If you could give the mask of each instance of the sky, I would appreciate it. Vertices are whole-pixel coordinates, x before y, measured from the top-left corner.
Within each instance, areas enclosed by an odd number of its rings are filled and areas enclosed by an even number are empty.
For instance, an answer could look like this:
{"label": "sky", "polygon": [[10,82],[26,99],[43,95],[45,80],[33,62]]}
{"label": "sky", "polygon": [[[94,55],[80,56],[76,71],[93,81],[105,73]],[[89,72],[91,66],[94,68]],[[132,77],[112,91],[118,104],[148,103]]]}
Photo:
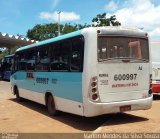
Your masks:
{"label": "sky", "polygon": [[60,16],[61,22],[62,24],[66,23],[77,24],[92,24],[92,18],[99,14],[106,12],[108,18],[112,15],[116,15],[118,21],[124,26],[143,29],[144,31],[148,32],[152,40],[160,40],[160,0],[0,0],[0,32],[4,33],[8,33],[14,35],[20,34],[21,35],[26,35],[27,30],[33,28],[37,24],[56,23],[58,19],[58,12],[61,11]]}

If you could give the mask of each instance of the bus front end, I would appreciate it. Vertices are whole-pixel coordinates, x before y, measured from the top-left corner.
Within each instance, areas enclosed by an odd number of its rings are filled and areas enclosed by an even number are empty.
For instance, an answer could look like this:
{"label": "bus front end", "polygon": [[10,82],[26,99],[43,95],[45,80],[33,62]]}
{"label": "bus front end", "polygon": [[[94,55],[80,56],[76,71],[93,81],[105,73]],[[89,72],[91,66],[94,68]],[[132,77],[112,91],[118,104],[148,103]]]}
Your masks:
{"label": "bus front end", "polygon": [[[85,65],[84,66],[84,74],[86,74],[85,72],[89,72],[88,77],[84,77],[84,80],[88,80],[88,90],[87,94],[84,98],[84,115],[88,117],[93,116],[111,113],[115,113],[122,112],[138,110],[145,110],[151,108],[152,104],[152,97],[153,99],[150,82],[151,73],[148,36],[147,34],[141,31],[137,30],[125,29],[120,27],[118,28],[104,28],[97,28],[95,35],[93,30],[91,34],[97,38],[90,41],[86,41],[86,45],[88,45],[92,51],[92,53],[90,53],[88,48],[88,56],[90,60],[86,61],[89,66]],[[90,71],[86,70],[90,67]],[[92,39],[89,36],[88,39]]]}

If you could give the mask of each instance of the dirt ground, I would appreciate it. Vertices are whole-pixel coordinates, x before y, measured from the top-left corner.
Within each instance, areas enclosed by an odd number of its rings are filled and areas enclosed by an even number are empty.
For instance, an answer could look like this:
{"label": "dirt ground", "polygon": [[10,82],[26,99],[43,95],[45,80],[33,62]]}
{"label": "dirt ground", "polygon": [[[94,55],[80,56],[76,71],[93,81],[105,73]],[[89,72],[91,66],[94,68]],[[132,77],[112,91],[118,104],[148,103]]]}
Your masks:
{"label": "dirt ground", "polygon": [[160,96],[155,96],[154,99],[152,108],[150,110],[146,110],[129,112],[122,114],[112,114],[95,117],[91,118],[87,118],[66,113],[61,112],[59,116],[53,117],[49,116],[47,110],[44,106],[31,101],[25,100],[19,103],[15,101],[15,96],[12,95],[10,89],[10,83],[8,82],[0,81],[0,133],[57,133],[85,133],[83,132],[92,133],[99,133],[103,132],[108,133],[115,133],[138,132],[147,132],[160,133],[160,125],[159,127],[160,119]]}

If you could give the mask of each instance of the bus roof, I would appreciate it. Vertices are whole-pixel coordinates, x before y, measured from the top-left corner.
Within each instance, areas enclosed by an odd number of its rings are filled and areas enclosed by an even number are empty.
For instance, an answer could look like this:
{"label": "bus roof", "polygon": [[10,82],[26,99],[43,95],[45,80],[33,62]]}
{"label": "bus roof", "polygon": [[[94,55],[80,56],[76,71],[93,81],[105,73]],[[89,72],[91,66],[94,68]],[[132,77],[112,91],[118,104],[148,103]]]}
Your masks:
{"label": "bus roof", "polygon": [[106,27],[98,27],[95,29],[99,30],[99,35],[108,34],[106,35],[111,35],[130,36],[147,38],[148,36],[149,35],[145,32],[139,29],[126,27],[120,26],[110,26]]}
{"label": "bus roof", "polygon": [[7,58],[12,57],[15,55],[13,54],[9,54],[11,55],[7,55],[3,58]]}
{"label": "bus roof", "polygon": [[17,50],[16,52],[25,50],[26,49],[32,48],[38,46],[39,46],[53,42],[54,42],[65,39],[77,36],[82,34],[83,31],[88,30],[96,30],[98,31],[99,29],[100,33],[98,34],[103,35],[103,34],[114,35],[123,35],[132,36],[143,37],[147,37],[147,33],[146,33],[143,31],[139,29],[130,28],[126,27],[118,26],[106,26],[108,27],[104,26],[106,27],[93,27],[85,28],[81,30],[70,33],[63,35],[53,38],[46,40],[36,43],[22,47],[18,49]]}
{"label": "bus roof", "polygon": [[77,31],[63,35],[53,38],[49,39],[36,43],[22,47],[16,50],[16,52],[20,51],[34,47],[39,46],[53,42],[54,42],[65,39],[72,37],[74,37],[80,35],[81,35],[81,30]]}

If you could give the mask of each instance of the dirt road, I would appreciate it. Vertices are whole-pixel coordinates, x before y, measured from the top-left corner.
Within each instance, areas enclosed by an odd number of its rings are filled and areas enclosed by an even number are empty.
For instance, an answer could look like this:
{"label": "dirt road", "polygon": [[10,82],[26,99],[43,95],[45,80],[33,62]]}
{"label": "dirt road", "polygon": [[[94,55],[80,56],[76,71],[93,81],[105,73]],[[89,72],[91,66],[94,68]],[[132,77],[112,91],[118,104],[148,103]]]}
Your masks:
{"label": "dirt road", "polygon": [[119,133],[122,132],[160,132],[160,125],[159,127],[160,119],[160,96],[155,97],[155,100],[153,101],[153,105],[152,109],[144,111],[136,111],[123,114],[113,114],[100,116],[91,118],[87,118],[74,115],[66,113],[60,113],[60,115],[56,117],[52,117],[48,115],[47,109],[42,105],[26,100],[20,103],[16,102],[15,97],[11,94],[10,87],[10,83],[6,82],[0,81],[0,133],[8,132],[11,133],[71,133],[94,132],[92,133],[104,132],[108,133],[115,132]]}

